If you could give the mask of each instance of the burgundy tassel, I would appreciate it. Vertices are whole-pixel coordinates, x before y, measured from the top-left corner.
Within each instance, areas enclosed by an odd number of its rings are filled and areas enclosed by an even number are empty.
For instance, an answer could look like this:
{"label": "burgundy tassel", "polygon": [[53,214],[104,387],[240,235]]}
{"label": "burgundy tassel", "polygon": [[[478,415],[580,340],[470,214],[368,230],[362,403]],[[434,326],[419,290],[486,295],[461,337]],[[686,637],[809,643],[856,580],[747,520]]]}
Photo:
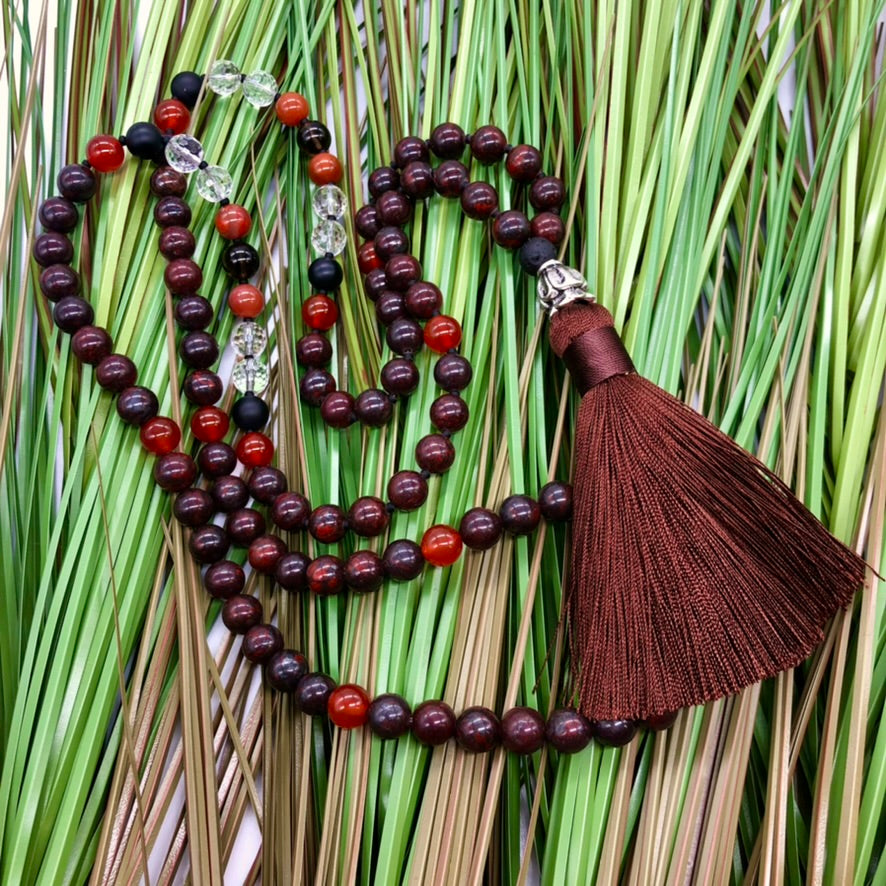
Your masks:
{"label": "burgundy tassel", "polygon": [[823,639],[824,627],[840,608],[848,605],[864,578],[865,562],[832,536],[770,470],[696,412],[636,373],[604,307],[574,300],[551,315],[551,346],[565,361],[582,396],[576,427],[572,559],[566,598],[573,675],[581,712],[593,720],[644,719],[725,696],[801,663]]}

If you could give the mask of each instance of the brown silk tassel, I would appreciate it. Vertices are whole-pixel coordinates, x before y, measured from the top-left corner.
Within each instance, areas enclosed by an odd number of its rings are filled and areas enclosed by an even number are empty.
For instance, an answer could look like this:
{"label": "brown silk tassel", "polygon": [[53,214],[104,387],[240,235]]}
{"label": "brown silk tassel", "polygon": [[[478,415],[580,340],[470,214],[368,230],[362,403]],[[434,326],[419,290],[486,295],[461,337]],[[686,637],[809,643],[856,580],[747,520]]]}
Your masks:
{"label": "brown silk tassel", "polygon": [[564,359],[582,396],[576,425],[572,562],[566,592],[572,666],[580,711],[593,720],[642,719],[723,697],[801,663],[823,639],[824,627],[840,608],[848,605],[864,578],[865,562],[832,536],[770,470],[696,412],[636,373],[612,325],[611,315],[599,305],[568,299],[551,317],[550,338],[554,351]]}

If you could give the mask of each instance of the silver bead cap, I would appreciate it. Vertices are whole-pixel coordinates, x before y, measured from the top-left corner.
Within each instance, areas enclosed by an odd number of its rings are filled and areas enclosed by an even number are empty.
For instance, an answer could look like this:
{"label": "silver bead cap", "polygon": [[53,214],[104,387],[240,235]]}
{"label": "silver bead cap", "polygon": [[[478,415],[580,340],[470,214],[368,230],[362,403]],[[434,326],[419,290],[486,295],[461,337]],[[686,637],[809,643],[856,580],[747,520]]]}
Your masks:
{"label": "silver bead cap", "polygon": [[538,273],[537,292],[539,304],[552,315],[558,310],[573,302],[579,301],[594,302],[596,298],[589,291],[587,281],[577,270],[553,258],[540,266]]}

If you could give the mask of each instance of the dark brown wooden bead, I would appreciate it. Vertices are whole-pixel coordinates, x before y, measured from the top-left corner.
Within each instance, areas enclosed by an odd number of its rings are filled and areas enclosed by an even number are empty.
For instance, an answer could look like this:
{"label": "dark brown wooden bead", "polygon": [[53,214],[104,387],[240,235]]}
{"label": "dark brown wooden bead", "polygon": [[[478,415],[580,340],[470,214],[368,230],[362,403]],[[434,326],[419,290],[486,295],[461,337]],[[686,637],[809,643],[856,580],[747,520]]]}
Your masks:
{"label": "dark brown wooden bead", "polygon": [[409,540],[401,539],[393,542],[387,546],[382,557],[386,575],[394,581],[409,581],[415,578],[421,573],[425,563],[420,546]]}
{"label": "dark brown wooden bead", "polygon": [[387,330],[386,335],[387,344],[394,353],[403,356],[413,356],[420,351],[424,343],[423,330],[416,321],[404,318],[394,321]]}
{"label": "dark brown wooden bead", "polygon": [[137,370],[134,363],[126,356],[119,354],[110,354],[99,363],[95,371],[96,380],[102,388],[112,393],[118,393],[133,386],[137,379]]}
{"label": "dark brown wooden bead", "polygon": [[541,512],[538,502],[526,495],[511,495],[501,504],[500,513],[504,528],[509,533],[515,535],[527,535],[536,529],[541,518]]}
{"label": "dark brown wooden bead", "polygon": [[510,752],[522,755],[532,754],[541,749],[545,740],[545,720],[537,711],[527,707],[515,707],[506,712],[501,719],[501,733],[503,746]]}
{"label": "dark brown wooden bead", "polygon": [[267,662],[275,655],[283,649],[284,641],[279,629],[270,624],[258,624],[248,629],[243,637],[242,650],[244,657],[251,662],[257,664],[263,664]]}
{"label": "dark brown wooden bead", "polygon": [[216,373],[205,370],[198,370],[188,374],[184,380],[183,387],[186,398],[196,406],[205,406],[214,404],[221,398],[223,391],[223,385],[221,379]]}
{"label": "dark brown wooden bead", "polygon": [[368,427],[381,427],[389,422],[393,413],[393,405],[385,392],[377,389],[367,389],[358,396],[355,403],[355,410],[358,420]]}
{"label": "dark brown wooden bead", "polygon": [[480,551],[487,550],[494,546],[501,537],[503,529],[502,521],[498,514],[485,508],[478,507],[469,510],[463,516],[459,525],[459,533],[465,546],[471,549]]}
{"label": "dark brown wooden bead", "polygon": [[421,320],[427,320],[440,311],[443,303],[443,294],[437,286],[427,281],[418,281],[410,286],[406,293],[405,300],[406,310],[415,318]]}
{"label": "dark brown wooden bead", "polygon": [[203,578],[204,586],[209,594],[215,599],[228,599],[237,595],[242,591],[245,585],[245,573],[240,565],[230,560],[222,559],[208,567]]}
{"label": "dark brown wooden bead", "polygon": [[349,588],[358,593],[366,593],[378,590],[383,583],[385,572],[383,563],[380,557],[372,551],[363,550],[352,553],[345,563],[344,574],[345,583]]}
{"label": "dark brown wooden bead", "polygon": [[214,513],[214,504],[208,492],[198,488],[190,488],[178,494],[175,499],[173,506],[173,512],[176,519],[183,525],[190,527],[199,526],[211,520]]}
{"label": "dark brown wooden bead", "polygon": [[272,520],[279,528],[289,531],[299,531],[306,528],[311,511],[310,503],[305,496],[297,492],[285,491],[274,498],[270,515]]}
{"label": "dark brown wooden bead", "polygon": [[171,260],[167,265],[164,272],[164,279],[167,287],[174,296],[194,295],[202,284],[203,279],[202,270],[192,259],[185,258]]}
{"label": "dark brown wooden bead", "polygon": [[327,396],[336,390],[336,383],[334,377],[327,371],[323,369],[309,369],[300,381],[300,396],[303,402],[314,407],[319,407]]}
{"label": "dark brown wooden bead", "polygon": [[396,473],[390,478],[387,488],[387,494],[389,499],[396,508],[403,511],[409,511],[417,509],[426,501],[428,493],[428,486],[426,480],[416,471],[403,470]]}
{"label": "dark brown wooden bead", "polygon": [[362,206],[355,214],[354,220],[356,229],[360,236],[367,240],[373,239],[379,231],[380,227],[376,208],[372,205]]}
{"label": "dark brown wooden bead", "polygon": [[307,590],[307,570],[311,561],[303,552],[294,551],[287,553],[278,560],[274,574],[275,579],[284,589],[295,592]]}
{"label": "dark brown wooden bead", "polygon": [[64,234],[69,233],[75,229],[79,220],[79,213],[75,204],[71,201],[63,197],[50,197],[41,204],[39,211],[39,220],[46,230],[53,231]]}
{"label": "dark brown wooden bead", "polygon": [[452,394],[444,394],[437,398],[430,407],[430,416],[433,426],[442,432],[454,433],[462,429],[467,423],[469,416],[468,406],[460,396]]}
{"label": "dark brown wooden bead", "polygon": [[337,683],[328,676],[321,673],[311,673],[301,679],[294,693],[296,703],[300,710],[308,716],[326,716],[328,700]]}
{"label": "dark brown wooden bead", "polygon": [[431,151],[439,158],[443,160],[454,159],[462,156],[466,143],[466,136],[464,130],[456,124],[451,122],[446,122],[438,125],[432,132],[429,141]]}
{"label": "dark brown wooden bead", "polygon": [[78,296],[67,296],[60,299],[55,305],[53,312],[53,319],[58,328],[65,333],[72,334],[82,327],[93,324],[94,318],[94,313],[90,304]]}
{"label": "dark brown wooden bead", "polygon": [[529,192],[529,200],[532,206],[540,211],[546,211],[557,210],[565,201],[565,188],[562,180],[554,176],[542,176],[534,181]]}
{"label": "dark brown wooden bead", "polygon": [[471,135],[470,146],[473,157],[483,164],[488,165],[498,162],[504,157],[507,146],[507,139],[502,130],[493,125],[487,125],[479,128]]}
{"label": "dark brown wooden bead", "polygon": [[402,192],[390,190],[383,193],[377,198],[376,207],[378,218],[382,225],[402,226],[408,222],[412,214],[412,204]]}
{"label": "dark brown wooden bead", "polygon": [[655,731],[661,731],[670,728],[675,722],[679,712],[675,711],[657,715],[651,715],[643,720],[641,724],[644,728]]}
{"label": "dark brown wooden bead", "polygon": [[250,475],[248,482],[249,490],[253,497],[261,503],[271,505],[279,495],[285,492],[287,488],[287,480],[285,474],[277,468],[270,466],[259,466],[254,469]]}
{"label": "dark brown wooden bead", "polygon": [[97,188],[97,181],[92,170],[81,164],[71,164],[63,167],[58,174],[57,181],[58,190],[63,197],[75,203],[85,203],[93,197]]}
{"label": "dark brown wooden bead", "polygon": [[433,474],[443,474],[454,464],[455,450],[450,440],[440,434],[429,434],[420,439],[415,450],[415,456],[419,467]]}
{"label": "dark brown wooden bead", "polygon": [[179,197],[173,196],[165,196],[158,201],[154,209],[154,220],[161,227],[188,227],[191,221],[191,210],[187,203]]}
{"label": "dark brown wooden bead", "polygon": [[176,321],[181,328],[191,331],[197,331],[205,329],[212,322],[214,313],[211,303],[201,295],[188,295],[176,302],[174,312]]}
{"label": "dark brown wooden bead", "polygon": [[210,492],[217,509],[225,513],[230,513],[246,506],[249,499],[249,491],[244,481],[239,476],[227,475],[218,478],[211,487]]}
{"label": "dark brown wooden bead", "polygon": [[546,725],[546,738],[549,744],[558,752],[568,754],[576,753],[584,749],[589,743],[591,739],[591,732],[589,723],[583,716],[573,709],[557,709],[551,713]]}
{"label": "dark brown wooden bead", "polygon": [[498,207],[498,194],[493,186],[485,182],[475,181],[468,184],[462,191],[460,196],[462,209],[468,217],[477,220],[485,220],[491,217]]}
{"label": "dark brown wooden bead", "polygon": [[541,173],[542,161],[540,152],[533,146],[522,144],[514,147],[507,153],[506,168],[509,175],[514,181],[521,183],[530,183]]}
{"label": "dark brown wooden bead", "polygon": [[151,177],[150,186],[152,193],[158,197],[181,197],[185,194],[187,187],[187,180],[186,176],[169,166],[161,166],[154,171]]}
{"label": "dark brown wooden bead", "polygon": [[277,563],[287,552],[287,547],[284,541],[275,535],[268,534],[260,536],[251,542],[248,553],[249,562],[253,569],[263,574],[271,574],[275,571]]}
{"label": "dark brown wooden bead", "polygon": [[408,236],[401,228],[393,226],[385,226],[379,230],[374,239],[375,252],[384,262],[395,255],[408,253],[410,244]]}
{"label": "dark brown wooden bead", "polygon": [[322,555],[312,561],[307,570],[307,584],[310,592],[321,596],[335,595],[344,591],[344,565],[340,558],[330,555]]}
{"label": "dark brown wooden bead", "polygon": [[80,328],[72,336],[72,350],[77,358],[84,363],[95,366],[107,357],[111,352],[113,344],[110,335],[104,328],[88,325]]}
{"label": "dark brown wooden bead", "polygon": [[429,163],[420,161],[414,161],[405,166],[401,174],[401,189],[414,200],[423,200],[432,196],[435,191],[435,187],[433,170]]}
{"label": "dark brown wooden bead", "polygon": [[233,543],[242,547],[247,547],[264,535],[266,528],[266,522],[264,516],[258,511],[253,508],[242,507],[229,513],[225,521],[225,530]]}
{"label": "dark brown wooden bead", "polygon": [[222,619],[227,628],[235,634],[244,634],[252,627],[260,623],[263,615],[261,603],[256,597],[243,595],[233,597],[226,601],[222,610]]}
{"label": "dark brown wooden bead", "polygon": [[327,337],[318,333],[311,333],[298,339],[296,346],[296,360],[300,365],[313,368],[320,368],[327,365],[330,361],[332,356],[332,347]]}
{"label": "dark brown wooden bead", "polygon": [[405,397],[414,392],[418,386],[420,378],[418,369],[412,361],[404,358],[396,358],[387,362],[382,368],[380,375],[380,380],[383,387],[388,393],[400,397]]}
{"label": "dark brown wooden bead", "polygon": [[469,176],[467,168],[459,160],[446,160],[436,167],[433,174],[435,187],[440,196],[451,199],[459,197],[463,188],[469,183]]}
{"label": "dark brown wooden bead", "polygon": [[617,747],[625,745],[631,741],[636,733],[636,723],[628,720],[602,720],[598,721],[590,721],[590,729],[592,737],[601,744],[612,747]]}
{"label": "dark brown wooden bead", "polygon": [[370,271],[364,278],[364,287],[367,295],[373,302],[388,288],[386,275],[384,269],[377,268]]}
{"label": "dark brown wooden bead", "polygon": [[449,392],[461,391],[468,386],[472,378],[472,369],[468,360],[460,354],[445,354],[438,359],[434,369],[434,377],[436,382],[440,387]]}
{"label": "dark brown wooden bead", "polygon": [[308,674],[309,666],[306,657],[298,652],[285,649],[274,654],[266,664],[265,669],[265,676],[270,686],[277,691],[287,693],[295,692],[301,680]]}
{"label": "dark brown wooden bead", "polygon": [[456,725],[456,717],[451,707],[442,701],[428,700],[417,706],[412,715],[412,732],[417,741],[426,746],[438,746],[443,744],[455,735]]}
{"label": "dark brown wooden bead", "polygon": [[372,496],[364,496],[355,500],[348,511],[347,518],[349,528],[357,535],[363,537],[375,537],[380,535],[387,529],[390,518],[384,502],[379,498]]}
{"label": "dark brown wooden bead", "polygon": [[530,223],[524,213],[516,210],[509,210],[499,214],[493,222],[492,231],[493,238],[499,246],[511,250],[516,249],[523,245],[530,236],[531,228]]}
{"label": "dark brown wooden bead", "polygon": [[218,360],[219,352],[218,343],[212,334],[202,331],[195,331],[187,334],[183,337],[179,345],[179,354],[183,362],[188,366],[195,369],[207,369]]}
{"label": "dark brown wooden bead", "polygon": [[213,524],[207,524],[194,529],[189,539],[189,549],[194,559],[201,564],[209,564],[217,562],[224,558],[229,546],[229,541],[226,533],[222,528]]}
{"label": "dark brown wooden bead", "polygon": [[131,386],[121,391],[116,402],[116,409],[121,419],[127,423],[139,427],[158,413],[159,405],[156,395],[150,390],[141,386]]}
{"label": "dark brown wooden bead", "polygon": [[555,245],[559,245],[563,240],[565,236],[565,225],[560,216],[552,212],[546,211],[535,214],[530,223],[531,229],[531,236],[542,238],[547,240]]}
{"label": "dark brown wooden bead", "polygon": [[324,544],[333,544],[339,542],[345,535],[347,528],[345,515],[342,509],[335,505],[321,505],[313,510],[309,519],[308,528],[311,535],[318,541]]}
{"label": "dark brown wooden bead", "polygon": [[198,462],[201,472],[207,477],[211,479],[229,474],[236,468],[237,458],[234,449],[228,444],[221,442],[205,444],[198,453]]}
{"label": "dark brown wooden bead", "polygon": [[472,753],[484,753],[493,750],[501,742],[501,725],[496,715],[490,709],[480,706],[474,706],[465,710],[457,719],[455,735],[457,743],[465,750]]}
{"label": "dark brown wooden bead", "polygon": [[573,490],[570,484],[555,482],[550,482],[541,489],[538,503],[542,516],[549,521],[563,521],[568,520],[572,517],[573,497]]}
{"label": "dark brown wooden bead", "polygon": [[185,227],[171,226],[163,229],[159,239],[159,248],[162,255],[169,260],[190,258],[195,251],[196,243],[194,235]]}
{"label": "dark brown wooden bead", "polygon": [[408,733],[412,725],[412,713],[407,701],[398,695],[389,693],[376,697],[370,705],[368,713],[368,724],[373,733],[383,740],[390,740],[399,738]]}
{"label": "dark brown wooden bead", "polygon": [[394,164],[401,169],[405,168],[410,163],[419,161],[426,162],[429,158],[429,153],[428,146],[424,140],[415,136],[407,136],[399,141],[394,149]]}
{"label": "dark brown wooden bead", "polygon": [[197,476],[197,468],[193,460],[189,455],[179,452],[173,452],[159,457],[155,465],[153,475],[156,483],[164,490],[170,492],[180,492],[192,486]]}
{"label": "dark brown wooden bead", "polygon": [[379,297],[375,303],[375,307],[376,315],[380,323],[385,326],[389,326],[397,320],[407,318],[407,314],[405,297],[402,293],[392,290],[386,290]]}
{"label": "dark brown wooden bead", "polygon": [[73,244],[64,234],[53,231],[49,231],[38,236],[34,242],[32,252],[34,258],[38,264],[45,268],[57,264],[68,264],[72,261],[74,254]]}
{"label": "dark brown wooden bead", "polygon": [[355,398],[347,392],[341,391],[334,391],[325,397],[320,407],[321,415],[325,423],[331,427],[338,429],[345,429],[354,423],[357,419]]}
{"label": "dark brown wooden bead", "polygon": [[382,194],[398,189],[400,182],[398,171],[388,166],[384,166],[376,169],[371,172],[368,178],[368,189],[371,197],[377,200]]}
{"label": "dark brown wooden bead", "polygon": [[80,277],[69,265],[56,264],[46,268],[40,273],[39,283],[41,291],[51,301],[56,302],[65,297],[77,296],[81,289]]}

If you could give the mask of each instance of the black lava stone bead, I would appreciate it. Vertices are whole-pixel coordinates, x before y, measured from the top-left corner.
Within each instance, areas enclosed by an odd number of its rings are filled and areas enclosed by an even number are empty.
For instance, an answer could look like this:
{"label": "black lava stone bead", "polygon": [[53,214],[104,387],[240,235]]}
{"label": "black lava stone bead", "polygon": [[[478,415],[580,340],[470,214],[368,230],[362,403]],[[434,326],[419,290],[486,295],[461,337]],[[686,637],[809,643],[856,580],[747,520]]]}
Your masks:
{"label": "black lava stone bead", "polygon": [[549,240],[539,237],[531,237],[520,247],[519,258],[522,267],[529,275],[536,275],[541,267],[548,261],[556,259],[557,249]]}
{"label": "black lava stone bead", "polygon": [[148,122],[141,122],[130,125],[125,136],[125,143],[127,148],[132,155],[140,159],[150,160],[159,165],[166,163],[165,152],[165,144],[163,136],[157,126]]}

